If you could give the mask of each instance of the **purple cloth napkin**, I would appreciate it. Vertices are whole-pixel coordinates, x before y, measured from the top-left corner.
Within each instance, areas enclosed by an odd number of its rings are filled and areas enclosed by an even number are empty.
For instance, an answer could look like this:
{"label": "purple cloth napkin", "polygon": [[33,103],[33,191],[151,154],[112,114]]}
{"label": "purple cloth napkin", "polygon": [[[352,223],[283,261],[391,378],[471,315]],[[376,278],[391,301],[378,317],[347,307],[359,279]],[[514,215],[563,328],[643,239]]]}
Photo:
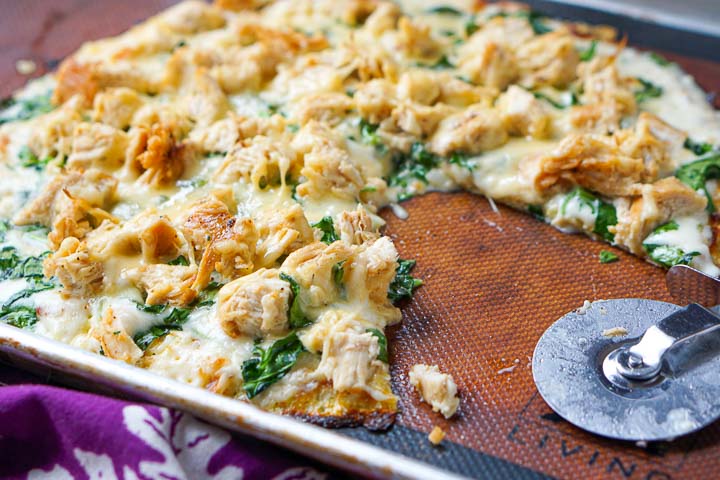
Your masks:
{"label": "purple cloth napkin", "polygon": [[129,402],[37,383],[38,379],[1,364],[0,366],[0,404],[0,479],[126,479],[215,479],[220,480],[241,479],[316,480],[338,478],[337,474],[328,473],[328,469],[285,450],[245,436],[229,433],[182,412],[147,404]]}

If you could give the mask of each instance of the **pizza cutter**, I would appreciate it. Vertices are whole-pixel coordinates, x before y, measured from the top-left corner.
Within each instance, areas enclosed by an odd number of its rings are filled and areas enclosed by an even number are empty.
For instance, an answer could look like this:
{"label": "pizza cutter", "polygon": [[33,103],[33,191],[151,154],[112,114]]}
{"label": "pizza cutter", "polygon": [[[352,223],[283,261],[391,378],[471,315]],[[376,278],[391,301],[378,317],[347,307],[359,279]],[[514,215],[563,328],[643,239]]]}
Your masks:
{"label": "pizza cutter", "polygon": [[687,266],[675,266],[669,270],[666,280],[670,292],[674,299],[687,307],[659,301],[632,298],[596,301],[560,318],[541,337],[535,349],[532,365],[534,379],[541,396],[556,413],[579,428],[610,438],[634,441],[650,441],[669,440],[699,430],[720,418],[720,281]]}

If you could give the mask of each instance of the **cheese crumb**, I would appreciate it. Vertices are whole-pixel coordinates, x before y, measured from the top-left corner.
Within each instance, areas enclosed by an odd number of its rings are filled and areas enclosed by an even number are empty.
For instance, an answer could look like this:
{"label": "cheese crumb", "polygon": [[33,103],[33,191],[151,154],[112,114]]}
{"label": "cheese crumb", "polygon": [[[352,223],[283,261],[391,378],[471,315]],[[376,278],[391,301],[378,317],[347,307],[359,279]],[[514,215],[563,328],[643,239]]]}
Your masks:
{"label": "cheese crumb", "polygon": [[497,373],[498,375],[503,374],[510,373],[514,371],[517,366],[518,365],[514,365],[498,370]]}
{"label": "cheese crumb", "polygon": [[409,378],[412,385],[417,389],[421,396],[422,400],[431,405],[434,411],[438,411],[443,414],[446,418],[450,418],[456,412],[459,405],[459,399],[457,396],[457,386],[451,376],[440,372],[439,368],[435,365],[430,366],[419,364],[413,366],[409,374]]}
{"label": "cheese crumb", "polygon": [[435,426],[428,436],[428,440],[434,445],[439,445],[445,437],[445,433],[439,426]]}
{"label": "cheese crumb", "polygon": [[25,59],[21,59],[16,61],[15,66],[17,72],[22,75],[29,75],[33,73],[37,70],[37,65],[33,60]]}
{"label": "cheese crumb", "polygon": [[623,327],[614,327],[612,328],[603,330],[601,334],[605,337],[620,337],[625,336],[629,333],[627,329]]}
{"label": "cheese crumb", "polygon": [[578,314],[584,315],[590,307],[591,306],[591,302],[587,300],[585,300],[583,304],[577,311]]}

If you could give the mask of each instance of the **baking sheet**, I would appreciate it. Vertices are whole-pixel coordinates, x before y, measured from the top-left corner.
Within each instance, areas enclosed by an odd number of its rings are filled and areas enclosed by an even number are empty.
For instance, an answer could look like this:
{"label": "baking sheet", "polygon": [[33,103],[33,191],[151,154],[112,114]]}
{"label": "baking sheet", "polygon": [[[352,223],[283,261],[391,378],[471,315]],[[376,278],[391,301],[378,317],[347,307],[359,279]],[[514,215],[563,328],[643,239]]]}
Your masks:
{"label": "baking sheet", "polygon": [[[66,371],[68,366],[83,372],[84,378],[101,376],[106,382],[89,382],[109,392],[120,379],[125,393],[184,408],[217,423],[236,428],[359,471],[420,478],[440,478],[440,474],[390,454],[395,452],[459,474],[480,478],[522,478],[565,477],[653,479],[706,477],[720,466],[720,424],[680,441],[642,448],[585,434],[556,417],[535,391],[528,360],[541,333],[557,318],[588,300],[634,296],[668,301],[663,271],[623,253],[617,263],[601,265],[596,258],[600,250],[610,248],[584,238],[562,234],[528,216],[502,207],[496,212],[484,199],[467,194],[430,194],[404,203],[411,217],[403,222],[388,212],[383,213],[402,257],[418,259],[417,274],[427,281],[413,301],[404,307],[404,321],[390,332],[394,388],[402,403],[396,426],[387,433],[375,434],[358,428],[331,432],[257,411],[253,407],[159,378],[103,358],[59,346],[62,356],[43,338],[0,324],[0,342],[4,351],[21,352],[21,361],[40,357],[44,363]],[[115,34],[166,6],[170,1],[128,0],[124,2],[69,0],[33,0],[18,2],[4,0],[0,2],[0,87],[6,95],[26,80],[13,70],[15,59],[34,59],[43,72],[86,40]],[[414,363],[436,363],[457,378],[463,400],[459,417],[448,422],[418,400],[407,382],[406,373]],[[720,64],[667,54],[696,76],[701,86],[710,91],[720,88]],[[425,436],[437,424],[449,433],[442,447],[432,449]],[[662,42],[692,47],[692,37],[666,30]],[[573,9],[563,8],[563,16],[572,16]]]}

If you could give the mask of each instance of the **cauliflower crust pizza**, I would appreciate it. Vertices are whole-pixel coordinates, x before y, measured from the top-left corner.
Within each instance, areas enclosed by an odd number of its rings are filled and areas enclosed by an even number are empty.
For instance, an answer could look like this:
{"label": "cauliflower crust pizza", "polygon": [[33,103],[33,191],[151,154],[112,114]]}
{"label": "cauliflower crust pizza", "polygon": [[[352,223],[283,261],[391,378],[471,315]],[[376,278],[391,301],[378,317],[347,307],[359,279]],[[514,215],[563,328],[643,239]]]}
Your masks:
{"label": "cauliflower crust pizza", "polygon": [[414,261],[400,259],[391,239],[383,234],[378,210],[429,190],[469,190],[527,212],[566,232],[582,232],[664,266],[687,264],[717,276],[720,250],[716,242],[718,192],[720,119],[691,78],[663,57],[626,48],[611,28],[559,22],[514,3],[335,0],[218,0],[214,3],[183,2],[114,38],[86,43],[52,74],[31,83],[3,104],[0,114],[1,321],[208,390],[328,426],[357,425],[383,429],[392,423],[399,402],[391,389],[385,328],[402,320],[397,304],[422,283],[410,274]]}

